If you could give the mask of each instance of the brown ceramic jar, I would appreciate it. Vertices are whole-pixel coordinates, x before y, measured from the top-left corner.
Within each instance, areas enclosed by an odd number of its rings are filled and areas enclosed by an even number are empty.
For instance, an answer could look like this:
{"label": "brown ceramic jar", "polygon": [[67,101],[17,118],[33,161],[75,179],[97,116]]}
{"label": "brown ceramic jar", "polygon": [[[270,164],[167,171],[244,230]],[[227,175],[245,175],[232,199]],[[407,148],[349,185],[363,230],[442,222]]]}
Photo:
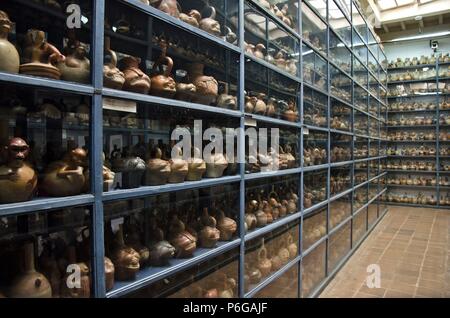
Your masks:
{"label": "brown ceramic jar", "polygon": [[19,73],[20,59],[18,52],[14,45],[8,41],[8,35],[11,30],[12,23],[9,19],[9,17],[5,12],[0,10],[0,71],[18,74]]}
{"label": "brown ceramic jar", "polygon": [[216,103],[218,95],[218,84],[217,80],[213,77],[204,75],[204,64],[198,63],[193,63],[188,65],[188,69],[189,77],[192,82],[196,87],[196,93],[193,99],[194,102],[209,105]]}
{"label": "brown ceramic jar", "polygon": [[140,70],[139,65],[142,59],[130,56],[122,59],[121,62],[123,64],[123,68],[120,70],[124,73],[125,81],[123,88],[125,90],[138,93],[144,94],[148,94],[151,86],[151,80],[144,72]]}

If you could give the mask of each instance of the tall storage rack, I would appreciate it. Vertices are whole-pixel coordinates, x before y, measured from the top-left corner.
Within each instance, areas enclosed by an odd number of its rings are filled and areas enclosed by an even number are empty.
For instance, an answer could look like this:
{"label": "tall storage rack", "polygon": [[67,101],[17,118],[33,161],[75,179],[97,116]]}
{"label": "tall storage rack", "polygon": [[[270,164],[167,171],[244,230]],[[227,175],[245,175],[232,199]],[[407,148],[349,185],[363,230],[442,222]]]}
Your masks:
{"label": "tall storage rack", "polygon": [[[448,144],[448,126],[445,119],[449,117],[447,104],[448,100],[448,68],[450,63],[445,62],[446,55],[438,52],[427,58],[436,60],[431,64],[421,64],[417,56],[418,65],[402,65],[388,68],[389,78],[388,85],[391,91],[388,97],[390,105],[388,130],[390,137],[388,152],[388,186],[389,190],[385,199],[392,205],[420,206],[440,208],[448,208],[449,187],[448,178],[448,163],[449,157],[447,152]],[[399,134],[407,134],[412,131],[417,134],[417,139],[399,137]],[[426,78],[412,78],[418,74]]]}
{"label": "tall storage rack", "polygon": [[[4,241],[8,243],[33,238],[36,260],[41,260],[45,240],[57,240],[58,233],[63,231],[65,241],[71,237],[80,255],[76,261],[90,264],[91,297],[226,297],[316,297],[388,210],[386,204],[379,200],[386,190],[385,152],[387,107],[386,98],[386,57],[365,18],[353,1],[280,1],[291,5],[290,24],[270,11],[263,1],[204,1],[205,5],[216,5],[218,19],[235,28],[237,39],[235,45],[136,0],[94,1],[84,7],[82,41],[91,41],[90,52],[92,81],[89,85],[0,72],[0,80],[6,88],[22,89],[39,103],[40,114],[48,117],[49,101],[38,94],[72,94],[90,102],[88,126],[78,129],[86,132],[77,140],[89,149],[90,191],[82,195],[51,198],[40,196],[26,202],[0,205]],[[160,123],[170,117],[181,120],[180,125],[189,125],[190,118],[207,119],[215,126],[280,128],[282,142],[293,149],[296,163],[284,170],[267,172],[255,171],[249,163],[241,164],[236,174],[181,183],[126,188],[123,174],[121,188],[104,192],[102,154],[106,147],[110,153],[135,132],[142,133],[145,144],[149,139],[166,140],[175,124]],[[201,215],[201,206],[217,212],[221,209],[237,221],[239,231],[229,240],[220,242],[213,248],[197,248],[192,257],[172,259],[166,266],[148,266],[144,263],[132,279],[116,280],[111,287],[110,273],[104,263],[104,257],[112,243],[108,240],[111,230],[122,232],[121,222],[135,227],[134,215],[144,220],[145,228],[140,243],[147,245],[152,239],[151,218],[158,218],[166,204],[173,215],[181,211],[180,201],[191,203],[196,217]],[[161,50],[158,41],[166,37],[169,43],[168,55],[179,60],[187,58],[174,50],[185,36],[189,42],[185,48],[203,48],[201,60],[209,64],[208,54],[218,48],[225,64],[210,65],[209,72],[222,75],[222,91],[237,96],[237,110],[107,88],[103,84],[104,38],[109,37],[115,50],[144,57],[141,67],[152,68]],[[291,212],[263,227],[246,231],[249,204],[259,196],[286,200]],[[37,2],[14,0],[0,10],[8,11],[20,32],[20,8],[47,19],[47,25],[64,23],[67,16],[56,9]],[[246,96],[260,98],[262,89],[268,96],[289,96],[289,102],[278,102],[278,113],[271,117],[249,112]],[[279,64],[258,57],[248,45],[259,37],[265,39],[266,49],[283,51],[285,43],[295,51],[285,53],[292,63],[281,70]],[[108,118],[122,103],[144,112],[144,123],[126,119],[127,128]],[[65,122],[57,124],[65,139],[75,125]],[[8,281],[0,275],[0,292],[9,297]],[[239,157],[244,158],[246,154],[245,137],[240,135]],[[264,272],[260,261],[271,256],[272,270]],[[298,119],[292,121],[292,103],[298,105]],[[52,37],[48,28],[50,42],[62,45],[62,37]],[[125,15],[130,13],[133,22],[146,28],[131,27]],[[280,34],[290,42],[271,40]],[[266,32],[251,32],[255,24]],[[113,21],[112,12],[120,12],[117,22]],[[42,27],[39,21],[33,21],[29,27]],[[89,228],[72,234],[73,228]],[[35,129],[27,118],[27,129]],[[44,125],[46,130],[58,120]],[[65,212],[79,216],[67,218]],[[14,125],[14,135],[21,130]],[[1,258],[9,254],[2,250]],[[132,36],[118,32],[132,32]]]}

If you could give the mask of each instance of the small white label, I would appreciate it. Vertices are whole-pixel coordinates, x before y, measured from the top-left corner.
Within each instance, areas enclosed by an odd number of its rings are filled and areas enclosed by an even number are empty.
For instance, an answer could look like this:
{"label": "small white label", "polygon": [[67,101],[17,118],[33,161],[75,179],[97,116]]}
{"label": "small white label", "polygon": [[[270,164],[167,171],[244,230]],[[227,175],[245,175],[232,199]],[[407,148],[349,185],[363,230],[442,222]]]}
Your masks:
{"label": "small white label", "polygon": [[305,127],[304,126],[303,133],[305,135],[309,135],[309,128]]}
{"label": "small white label", "polygon": [[257,127],[257,121],[255,119],[247,117],[245,117],[245,126],[256,127]]}
{"label": "small white label", "polygon": [[119,218],[111,220],[111,226],[113,233],[115,233],[120,230],[120,225],[124,223],[124,218],[122,217],[120,218]]}
{"label": "small white label", "polygon": [[103,100],[103,108],[106,109],[116,111],[126,112],[133,113],[137,113],[137,102],[108,98],[104,97]]}

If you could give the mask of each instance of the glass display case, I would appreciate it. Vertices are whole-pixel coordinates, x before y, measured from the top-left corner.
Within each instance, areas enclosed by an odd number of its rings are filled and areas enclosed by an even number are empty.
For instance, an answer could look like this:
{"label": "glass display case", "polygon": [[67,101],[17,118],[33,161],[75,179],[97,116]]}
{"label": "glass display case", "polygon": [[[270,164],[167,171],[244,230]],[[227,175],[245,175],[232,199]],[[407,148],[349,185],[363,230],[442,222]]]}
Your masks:
{"label": "glass display case", "polygon": [[304,199],[303,201],[304,209],[308,209],[323,202],[327,200],[327,176],[328,172],[325,168],[324,170],[312,171],[304,173],[303,187]]}
{"label": "glass display case", "polygon": [[303,41],[307,43],[322,53],[326,55],[327,49],[327,26],[314,12],[309,6],[302,2],[302,33]]}
{"label": "glass display case", "polygon": [[365,43],[367,43],[368,39],[368,33],[367,25],[365,21],[357,8],[353,2],[352,4],[352,22],[354,27],[358,33]]}
{"label": "glass display case", "polygon": [[[300,83],[280,74],[257,63],[250,60],[246,62],[245,75],[245,84],[246,90],[244,110],[246,114],[276,118],[292,122],[299,122],[299,112],[298,97],[300,93]],[[224,104],[232,105],[235,110],[237,107],[236,100],[225,96],[224,99]]]}
{"label": "glass display case", "polygon": [[246,2],[244,9],[245,45],[245,53],[257,60],[262,60],[276,67],[276,69],[295,77],[299,77],[299,52],[300,48],[298,39],[292,36],[289,32],[285,30],[271,18],[265,16],[263,12],[256,9],[250,3]]}
{"label": "glass display case", "polygon": [[353,130],[352,123],[353,119],[352,114],[353,116],[353,108],[350,107],[343,103],[338,100],[331,98],[330,123],[330,128],[332,129],[350,132],[354,131]]}
{"label": "glass display case", "polygon": [[[356,82],[360,85],[365,88],[368,88],[368,72],[367,70],[355,56],[353,56],[353,75],[354,77]],[[355,90],[356,90],[357,85],[355,85]],[[356,95],[357,97],[356,92],[355,92],[355,97]]]}
{"label": "glass display case", "polygon": [[356,212],[368,202],[368,188],[367,184],[364,184],[364,185],[357,188],[354,193],[353,210],[353,212]]}
{"label": "glass display case", "polygon": [[352,244],[353,246],[360,242],[360,241],[366,232],[367,228],[367,209],[362,209],[360,212],[355,215],[354,216],[352,222]]}
{"label": "glass display case", "polygon": [[361,159],[368,158],[369,156],[369,139],[362,137],[355,137],[354,144],[354,158],[357,159]]}
{"label": "glass display case", "polygon": [[308,167],[312,166],[321,165],[328,163],[328,134],[324,132],[310,129],[308,133],[303,135],[303,167]]}
{"label": "glass display case", "polygon": [[308,87],[304,87],[303,92],[303,124],[321,127],[328,127],[327,113],[327,109],[328,99],[326,95]]}
{"label": "glass display case", "polygon": [[334,228],[339,225],[349,217],[351,216],[352,212],[352,197],[351,193],[344,196],[334,201],[330,202],[329,209],[330,217],[329,230],[335,229]]}
{"label": "glass display case", "polygon": [[[361,122],[355,106],[379,118],[381,105],[352,79],[368,86],[368,70],[358,60],[352,40],[351,0],[233,1],[131,1],[127,0],[51,1],[10,0],[0,7],[0,83],[0,241],[0,297],[129,298],[228,298],[317,296],[319,284],[326,281],[350,249],[348,230],[352,211],[356,211],[360,193],[365,187],[367,204],[369,165],[365,162],[353,162],[355,132]],[[79,268],[82,275],[81,288],[66,288],[67,268]],[[73,27],[67,23],[69,4],[81,9]],[[372,116],[362,127],[376,143]],[[442,179],[441,203],[448,196],[443,175]],[[432,204],[431,192],[416,196]],[[440,136],[434,135],[434,140],[447,138],[443,123]],[[352,70],[352,65],[360,69],[364,83]],[[373,87],[380,90],[378,69]],[[23,289],[24,282],[36,285],[34,289]],[[38,281],[25,280],[30,271]],[[371,177],[382,170],[371,167]],[[376,62],[382,53],[377,47]],[[370,199],[380,194],[372,191]],[[354,183],[364,188],[353,189]]]}
{"label": "glass display case", "polygon": [[304,82],[314,86],[323,91],[326,91],[328,86],[327,68],[327,64],[326,60],[312,50],[307,45],[303,44],[302,46],[303,66],[303,78]]}

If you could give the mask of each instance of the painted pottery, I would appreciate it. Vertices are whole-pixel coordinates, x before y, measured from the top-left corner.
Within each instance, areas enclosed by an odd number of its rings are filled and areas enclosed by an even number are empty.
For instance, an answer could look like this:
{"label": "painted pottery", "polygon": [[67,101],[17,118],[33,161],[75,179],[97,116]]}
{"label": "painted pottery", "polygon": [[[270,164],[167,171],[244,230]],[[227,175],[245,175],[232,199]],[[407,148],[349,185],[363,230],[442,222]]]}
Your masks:
{"label": "painted pottery", "polygon": [[154,7],[166,13],[171,16],[176,17],[174,18],[179,18],[180,14],[180,7],[177,1],[175,0],[150,0],[150,4]]}
{"label": "painted pottery", "polygon": [[217,80],[213,77],[204,75],[204,64],[198,63],[193,63],[188,65],[188,69],[189,77],[191,81],[196,87],[196,93],[194,96],[193,101],[201,104],[210,105],[216,102],[218,95],[218,84]]}
{"label": "painted pottery", "polygon": [[208,8],[212,11],[209,17],[203,18],[200,22],[200,28],[205,31],[209,33],[218,37],[222,36],[221,35],[221,26],[219,22],[215,20],[216,16],[216,10],[213,6]]}
{"label": "painted pottery", "polygon": [[[74,246],[70,246],[67,248],[68,258],[68,265],[66,269],[65,274],[61,281],[61,285],[60,289],[62,298],[90,298],[90,272],[89,268],[85,263],[81,262],[77,263],[76,255],[76,251]],[[80,276],[80,283],[79,287],[71,285],[73,272],[72,267],[79,270]]]}
{"label": "painted pottery", "polygon": [[152,151],[151,156],[153,158],[147,161],[147,167],[145,180],[145,184],[152,186],[163,185],[167,183],[171,172],[171,166],[169,162],[160,158],[162,158],[162,152],[159,147],[155,147]]}
{"label": "painted pottery", "polygon": [[151,228],[152,238],[149,246],[150,254],[150,265],[155,266],[166,266],[169,264],[169,260],[173,258],[176,250],[168,241],[164,240],[164,233],[161,229],[157,227],[156,222],[154,220]]}
{"label": "painted pottery", "polygon": [[8,35],[11,29],[13,23],[9,20],[9,16],[5,12],[0,10],[0,71],[18,74],[19,73],[20,59],[18,52],[14,45],[8,41]]}
{"label": "painted pottery", "polygon": [[80,83],[87,84],[90,82],[90,62],[87,56],[87,46],[79,41],[72,37],[67,44],[65,51],[66,58],[64,62],[58,64],[57,66],[61,73],[61,79],[63,80]]}
{"label": "painted pottery", "polygon": [[132,248],[125,245],[123,231],[123,225],[120,225],[117,234],[116,232],[115,246],[111,254],[111,259],[114,265],[115,269],[115,278],[120,281],[130,281],[135,280],[136,274],[140,268],[140,256],[138,252]]}
{"label": "painted pottery", "polygon": [[104,86],[108,88],[121,90],[125,82],[125,77],[123,73],[117,68],[117,63],[118,61],[116,53],[111,49],[110,44],[110,37],[105,37],[104,49],[105,53],[105,62],[103,69],[103,76]]}
{"label": "painted pottery", "polygon": [[125,82],[122,89],[129,91],[144,94],[148,94],[151,86],[151,80],[144,72],[140,70],[139,65],[141,63],[141,59],[135,57],[129,56],[122,59],[121,62],[123,64],[123,68],[121,70],[123,73],[125,78]]}
{"label": "painted pottery", "polygon": [[[151,85],[150,94],[161,97],[169,98],[173,98],[176,93],[176,83],[171,74],[174,65],[172,59],[166,55],[167,49],[167,44],[165,41],[161,41],[160,45],[162,50],[161,54],[159,58],[156,62],[153,67],[153,73],[156,74],[151,77]],[[161,70],[163,64],[167,64],[167,68],[163,73]]]}
{"label": "painted pottery", "polygon": [[172,220],[170,225],[169,234],[170,234],[169,239],[170,244],[175,248],[175,257],[180,258],[187,258],[192,257],[193,253],[196,249],[197,245],[197,240],[190,232],[186,231],[186,227],[184,223],[175,215]]}
{"label": "painted pottery", "polygon": [[206,174],[208,178],[219,178],[223,176],[223,172],[224,172],[228,165],[228,162],[225,157],[222,153],[217,153],[210,155],[206,160],[206,168],[207,170]]}
{"label": "painted pottery", "polygon": [[188,173],[188,163],[187,161],[183,159],[183,156],[180,148],[178,147],[174,147],[174,151],[177,153],[177,157],[173,158],[169,160],[170,166],[171,171],[168,179],[169,183],[180,183],[184,182]]}
{"label": "painted pottery", "polygon": [[203,226],[199,233],[199,242],[201,247],[207,248],[211,248],[215,247],[220,237],[220,231],[216,227],[217,223],[216,219],[208,214],[208,209],[204,207],[203,212],[201,219]]}
{"label": "painted pottery", "polygon": [[193,157],[188,160],[188,173],[186,177],[186,180],[191,181],[197,181],[201,180],[206,171],[206,165],[205,161],[201,158],[201,153],[199,149],[194,147],[193,152]]}
{"label": "painted pottery", "polygon": [[223,241],[230,241],[237,230],[237,225],[236,221],[230,218],[225,216],[225,214],[223,210],[219,210],[218,214],[216,216],[218,220],[217,221],[217,227],[220,232],[220,240]]}

